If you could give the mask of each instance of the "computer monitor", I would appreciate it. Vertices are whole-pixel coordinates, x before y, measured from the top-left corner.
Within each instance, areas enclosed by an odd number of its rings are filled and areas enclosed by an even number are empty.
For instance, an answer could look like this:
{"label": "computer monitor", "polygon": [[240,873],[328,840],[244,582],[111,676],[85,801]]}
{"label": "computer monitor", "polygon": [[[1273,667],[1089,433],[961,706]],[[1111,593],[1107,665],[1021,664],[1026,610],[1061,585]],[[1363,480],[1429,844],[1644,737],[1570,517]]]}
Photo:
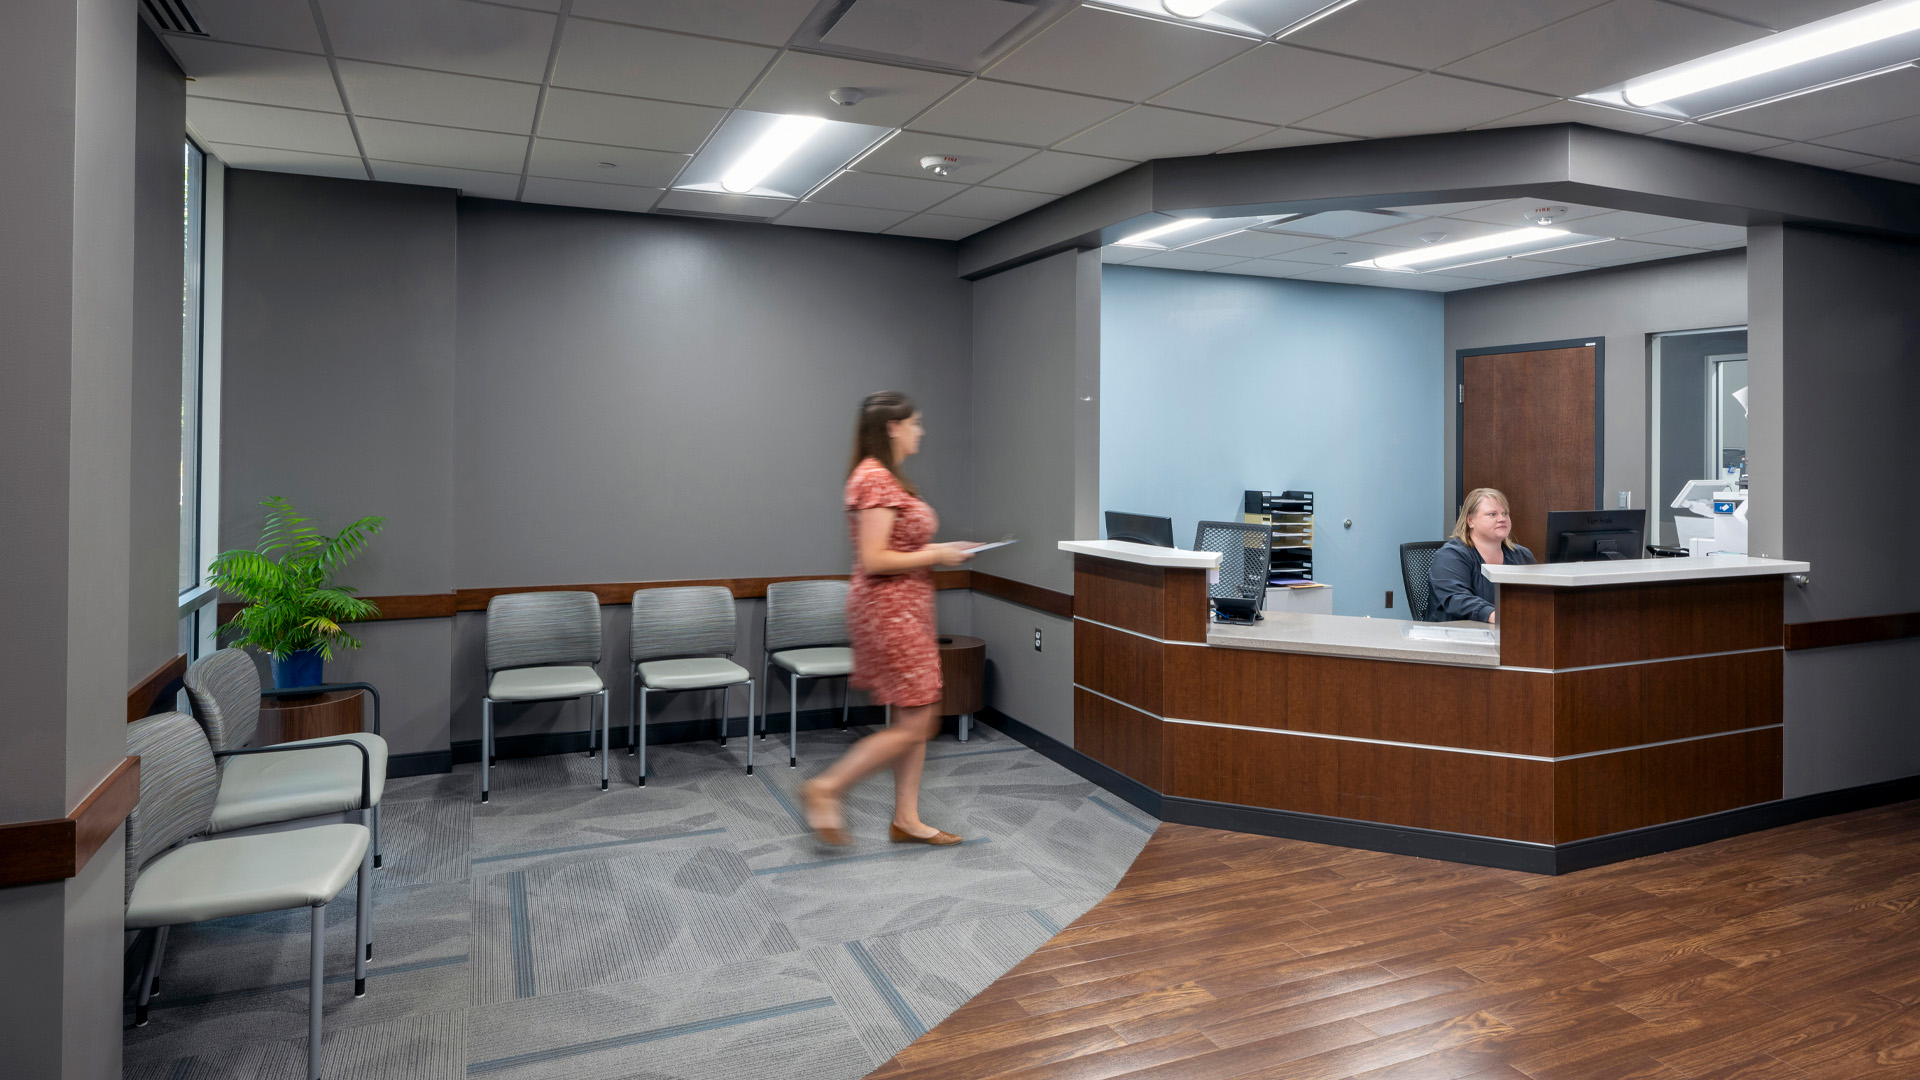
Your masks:
{"label": "computer monitor", "polygon": [[1636,559],[1643,558],[1646,511],[1642,508],[1587,511],[1549,511],[1546,528],[1547,546],[1544,561],[1550,563]]}
{"label": "computer monitor", "polygon": [[1125,541],[1167,548],[1174,548],[1172,518],[1111,511],[1105,511],[1107,539]]}

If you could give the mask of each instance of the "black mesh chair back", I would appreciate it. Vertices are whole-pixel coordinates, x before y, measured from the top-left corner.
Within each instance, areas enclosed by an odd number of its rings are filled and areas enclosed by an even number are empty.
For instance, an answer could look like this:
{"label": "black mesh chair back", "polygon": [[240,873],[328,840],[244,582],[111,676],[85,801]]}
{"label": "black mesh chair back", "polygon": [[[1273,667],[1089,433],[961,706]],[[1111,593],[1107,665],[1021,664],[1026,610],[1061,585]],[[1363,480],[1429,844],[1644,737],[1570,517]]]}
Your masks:
{"label": "black mesh chair back", "polygon": [[1200,521],[1197,528],[1194,550],[1216,552],[1222,556],[1218,579],[1209,585],[1209,597],[1223,597],[1263,602],[1269,574],[1271,543],[1271,526],[1236,522]]}
{"label": "black mesh chair back", "polygon": [[1436,553],[1446,541],[1407,542],[1400,545],[1400,560],[1407,603],[1414,620],[1430,621],[1432,607],[1431,568]]}

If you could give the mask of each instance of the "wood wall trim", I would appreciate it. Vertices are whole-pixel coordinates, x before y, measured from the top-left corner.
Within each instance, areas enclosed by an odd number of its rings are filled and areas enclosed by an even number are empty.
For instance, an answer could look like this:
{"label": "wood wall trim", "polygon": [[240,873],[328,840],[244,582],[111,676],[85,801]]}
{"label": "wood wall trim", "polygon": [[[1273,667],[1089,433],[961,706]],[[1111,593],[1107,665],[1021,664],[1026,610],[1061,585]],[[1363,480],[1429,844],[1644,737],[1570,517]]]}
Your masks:
{"label": "wood wall trim", "polygon": [[1783,594],[1779,577],[1770,576],[1579,588],[1507,585],[1500,590],[1501,662],[1505,665],[1561,669],[1778,647],[1781,640]]}
{"label": "wood wall trim", "polygon": [[154,713],[162,702],[170,702],[181,688],[189,662],[184,653],[166,661],[129,690],[127,702],[127,722],[131,723]]}
{"label": "wood wall trim", "polygon": [[1072,618],[1074,609],[1073,595],[978,571],[969,571],[973,591],[1006,601],[1030,607],[1061,618]]}
{"label": "wood wall trim", "polygon": [[60,881],[77,875],[127,818],[139,799],[139,757],[131,755],[122,759],[65,817],[0,825],[0,888]]}
{"label": "wood wall trim", "polygon": [[1862,644],[1920,636],[1920,611],[1894,614],[1785,624],[1785,648],[1790,651]]}

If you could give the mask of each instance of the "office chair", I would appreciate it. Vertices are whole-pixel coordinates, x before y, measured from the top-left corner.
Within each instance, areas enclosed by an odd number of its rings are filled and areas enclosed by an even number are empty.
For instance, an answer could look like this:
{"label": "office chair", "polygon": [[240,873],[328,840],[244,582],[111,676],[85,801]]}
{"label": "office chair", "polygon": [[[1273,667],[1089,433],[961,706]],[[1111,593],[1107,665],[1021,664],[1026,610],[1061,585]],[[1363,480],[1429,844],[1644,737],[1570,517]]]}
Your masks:
{"label": "office chair", "polygon": [[760,716],[760,739],[766,738],[768,705],[771,694],[770,668],[777,666],[786,676],[789,690],[789,737],[790,767],[797,767],[797,702],[802,679],[842,679],[842,727],[846,725],[848,692],[844,681],[852,672],[853,661],[845,616],[850,584],[842,580],[778,582],[769,585],[766,593],[762,685]]}
{"label": "office chair", "polygon": [[724,586],[689,586],[636,591],[631,598],[630,681],[629,753],[638,755],[640,787],[647,783],[646,731],[649,693],[720,689],[719,743],[726,743],[731,687],[744,684],[747,691],[747,775],[753,775],[754,753],[755,681],[748,670],[731,660],[736,647],[736,613],[732,592]]}
{"label": "office chair", "polygon": [[1436,553],[1446,541],[1407,542],[1400,545],[1400,559],[1406,600],[1413,619],[1419,621],[1429,621],[1432,607],[1431,568]]}
{"label": "office chair", "polygon": [[[487,608],[486,639],[487,690],[483,698],[483,723],[481,753],[481,803],[490,801],[490,772],[495,756],[495,703],[524,703],[585,698],[589,706],[589,757],[606,746],[608,731],[607,692],[596,670],[602,647],[599,604],[595,593],[581,591],[504,594],[492,597]],[[608,788],[609,766],[602,754],[602,791]],[[593,729],[593,711],[597,704],[600,720],[598,731]]]}
{"label": "office chair", "polygon": [[1210,599],[1240,602],[1218,605],[1224,610],[1237,608],[1256,618],[1264,603],[1265,590],[1269,579],[1272,528],[1266,525],[1235,522],[1200,521],[1196,531],[1195,550],[1219,553],[1222,557],[1217,580],[1209,584]]}

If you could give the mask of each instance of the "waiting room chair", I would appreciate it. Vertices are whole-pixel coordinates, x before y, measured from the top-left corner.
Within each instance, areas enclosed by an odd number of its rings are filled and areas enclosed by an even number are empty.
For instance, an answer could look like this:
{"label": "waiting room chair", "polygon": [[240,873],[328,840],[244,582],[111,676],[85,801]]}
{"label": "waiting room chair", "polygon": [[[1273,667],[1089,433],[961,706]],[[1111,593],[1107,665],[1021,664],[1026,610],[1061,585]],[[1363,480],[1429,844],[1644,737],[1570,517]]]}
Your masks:
{"label": "waiting room chair", "polygon": [[126,820],[125,929],[156,931],[140,980],[134,1023],[144,1026],[171,926],[302,907],[310,908],[308,1079],[318,1080],[322,1038],[325,922],[324,909],[358,872],[354,997],[364,997],[370,930],[371,887],[368,872],[369,830],[360,824],[332,824],[260,834],[195,840],[210,831],[223,784],[218,758],[257,756],[297,757],[304,753],[284,744],[214,753],[199,723],[182,713],[165,713],[127,725],[127,753],[141,757],[139,801]]}
{"label": "waiting room chair", "polygon": [[1404,589],[1409,611],[1415,621],[1430,621],[1432,609],[1431,567],[1437,552],[1446,541],[1405,542],[1399,547]]}
{"label": "waiting room chair", "polygon": [[[608,729],[607,692],[597,670],[602,644],[599,598],[589,591],[500,594],[492,598],[487,609],[486,640],[487,689],[483,701],[483,735],[481,749],[481,803],[490,801],[490,770],[495,757],[494,704],[589,699],[589,758],[605,745]],[[606,755],[602,755],[602,791],[607,790],[609,773]],[[592,725],[592,712],[597,701],[601,721],[597,732]]]}
{"label": "waiting room chair", "polygon": [[[762,685],[769,686],[769,694],[761,699],[760,738],[765,738],[770,697],[770,668],[777,667],[787,675],[790,702],[789,765],[797,768],[797,705],[801,679],[847,678],[852,673],[853,659],[846,622],[846,608],[850,585],[846,580],[776,582],[769,585],[766,594]],[[847,723],[848,693],[844,683],[842,689],[842,727]]]}
{"label": "waiting room chair", "polygon": [[630,697],[629,752],[638,754],[639,785],[646,785],[646,744],[647,700],[648,693],[720,689],[721,695],[719,742],[726,744],[731,687],[743,684],[747,687],[747,774],[752,775],[754,764],[755,683],[748,671],[731,660],[736,646],[736,614],[731,590],[720,585],[641,590],[633,593],[630,644]]}

